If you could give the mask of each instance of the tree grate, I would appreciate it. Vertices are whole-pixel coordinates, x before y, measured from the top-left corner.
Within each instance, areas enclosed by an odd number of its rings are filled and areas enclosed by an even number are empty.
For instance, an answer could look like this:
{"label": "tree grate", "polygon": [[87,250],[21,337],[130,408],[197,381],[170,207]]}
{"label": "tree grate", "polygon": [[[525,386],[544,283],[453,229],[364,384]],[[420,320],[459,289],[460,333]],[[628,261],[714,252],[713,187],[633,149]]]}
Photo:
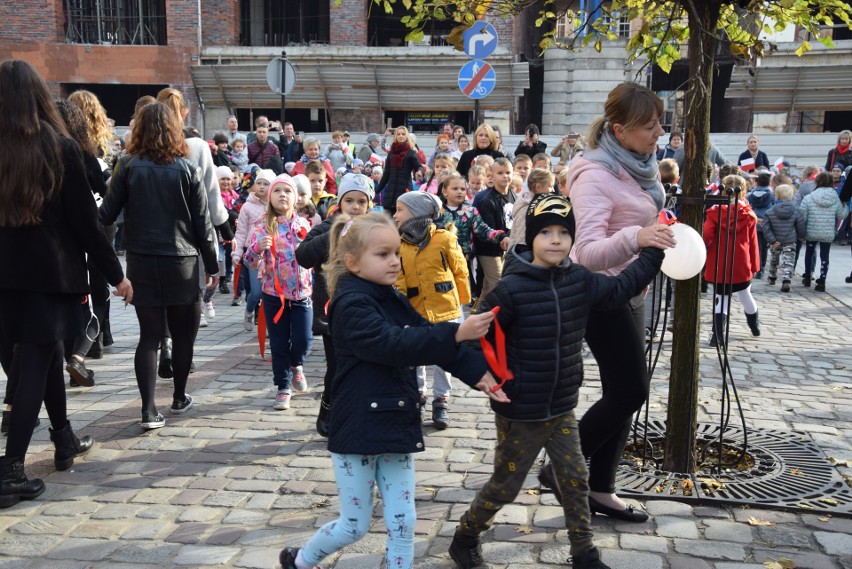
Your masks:
{"label": "tree grate", "polygon": [[[681,474],[658,470],[654,457],[647,460],[623,461],[618,470],[616,484],[620,494],[630,497],[645,499],[663,499],[702,504],[726,504],[788,510],[845,517],[852,517],[852,490],[809,434],[801,431],[784,431],[749,428],[746,452],[755,462],[746,469],[726,468],[715,474]],[[662,421],[648,421],[647,428],[648,449],[657,449],[658,455],[664,444],[666,429]],[[697,432],[698,449],[719,440],[722,427],[699,422]],[[742,448],[744,444],[743,429],[729,426],[724,431],[724,446]],[[645,439],[640,431],[635,439],[636,447],[643,448]]]}

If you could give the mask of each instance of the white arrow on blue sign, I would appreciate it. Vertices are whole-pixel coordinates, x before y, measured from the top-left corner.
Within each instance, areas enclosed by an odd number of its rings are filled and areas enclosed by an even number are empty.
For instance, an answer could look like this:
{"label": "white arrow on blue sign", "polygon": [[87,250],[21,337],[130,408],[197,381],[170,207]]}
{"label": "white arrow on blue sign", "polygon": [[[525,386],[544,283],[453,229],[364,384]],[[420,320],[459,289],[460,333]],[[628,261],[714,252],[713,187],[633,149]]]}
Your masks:
{"label": "white arrow on blue sign", "polygon": [[463,41],[465,54],[474,59],[483,59],[493,54],[497,47],[498,43],[498,39],[497,32],[493,25],[483,20],[477,20],[472,26],[463,32]]}
{"label": "white arrow on blue sign", "polygon": [[482,99],[491,93],[496,85],[496,75],[492,66],[484,61],[480,60],[473,60],[463,66],[458,75],[458,85],[463,94],[472,99]]}

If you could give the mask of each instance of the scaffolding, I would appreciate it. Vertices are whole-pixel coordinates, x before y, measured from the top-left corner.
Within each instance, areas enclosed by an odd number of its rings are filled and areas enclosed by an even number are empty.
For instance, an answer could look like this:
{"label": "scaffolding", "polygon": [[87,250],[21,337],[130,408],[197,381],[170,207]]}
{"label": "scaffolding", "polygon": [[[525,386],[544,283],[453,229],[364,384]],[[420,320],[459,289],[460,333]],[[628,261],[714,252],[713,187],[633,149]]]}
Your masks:
{"label": "scaffolding", "polygon": [[67,43],[77,43],[103,45],[166,45],[166,16],[164,0],[64,0],[65,20],[65,38]]}

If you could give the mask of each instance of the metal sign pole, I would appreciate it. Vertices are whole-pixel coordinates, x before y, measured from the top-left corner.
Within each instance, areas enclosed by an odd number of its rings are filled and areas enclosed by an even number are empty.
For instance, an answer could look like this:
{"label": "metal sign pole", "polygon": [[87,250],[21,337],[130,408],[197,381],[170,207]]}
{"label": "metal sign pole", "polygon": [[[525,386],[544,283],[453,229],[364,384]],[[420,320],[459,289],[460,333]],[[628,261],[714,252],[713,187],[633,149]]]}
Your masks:
{"label": "metal sign pole", "polygon": [[[286,99],[285,91],[286,77],[286,50],[282,50],[281,69],[281,119],[280,117],[281,131],[280,136],[283,131],[285,119]],[[286,40],[286,34],[285,36],[285,42]]]}
{"label": "metal sign pole", "polygon": [[480,100],[475,98],[474,105],[474,120],[475,124],[474,127],[474,131],[481,124],[480,119]]}

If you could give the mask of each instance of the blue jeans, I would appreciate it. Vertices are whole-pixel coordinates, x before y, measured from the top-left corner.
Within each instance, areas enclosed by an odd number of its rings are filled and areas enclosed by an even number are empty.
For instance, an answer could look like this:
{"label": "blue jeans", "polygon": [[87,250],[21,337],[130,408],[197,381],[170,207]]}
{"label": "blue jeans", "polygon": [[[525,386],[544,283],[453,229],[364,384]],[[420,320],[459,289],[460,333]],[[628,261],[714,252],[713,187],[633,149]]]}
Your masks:
{"label": "blue jeans", "polygon": [[[241,279],[245,278],[244,282],[246,293],[246,312],[250,313],[254,313],[261,298],[262,293],[261,288],[261,284],[258,278],[258,270],[249,269],[247,264],[243,264],[241,271]],[[247,273],[243,278],[243,272]],[[279,300],[275,296],[276,301]]]}
{"label": "blue jeans", "polygon": [[262,300],[270,341],[270,350],[272,358],[273,379],[274,383],[279,390],[291,390],[292,367],[301,366],[305,360],[313,339],[312,328],[312,319],[313,315],[312,302],[310,298],[300,301],[286,301],[286,306],[277,324],[273,321],[281,306],[281,302],[278,297],[263,293]]}
{"label": "blue jeans", "polygon": [[374,489],[377,485],[382,500],[384,521],[387,529],[386,567],[408,569],[412,568],[414,553],[414,539],[416,516],[414,499],[415,483],[414,459],[409,454],[356,455],[331,453],[340,503],[340,514],[338,519],[324,525],[311,539],[301,551],[304,560],[313,566],[329,555],[359,540],[368,533],[372,519]]}

